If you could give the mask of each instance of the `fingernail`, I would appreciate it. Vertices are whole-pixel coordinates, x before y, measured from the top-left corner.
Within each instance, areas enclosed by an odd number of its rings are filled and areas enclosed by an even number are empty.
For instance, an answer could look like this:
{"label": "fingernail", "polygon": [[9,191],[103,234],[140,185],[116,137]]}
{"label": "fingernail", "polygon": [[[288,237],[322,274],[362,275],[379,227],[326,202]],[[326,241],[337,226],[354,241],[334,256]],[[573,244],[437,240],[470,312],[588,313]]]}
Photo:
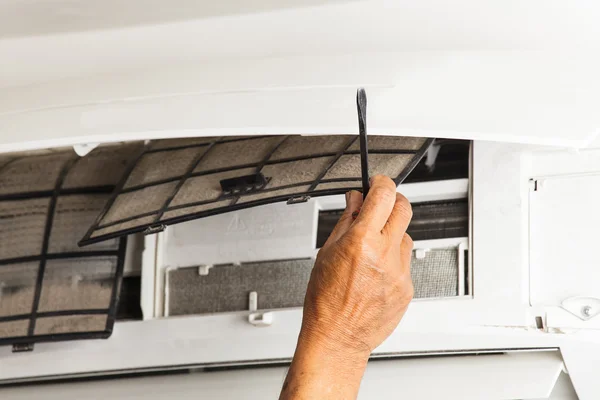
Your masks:
{"label": "fingernail", "polygon": [[350,200],[351,193],[350,192],[346,192],[345,195],[346,204],[348,204]]}
{"label": "fingernail", "polygon": [[352,215],[353,219],[356,219],[358,216],[360,212],[360,207],[359,209],[353,212]]}

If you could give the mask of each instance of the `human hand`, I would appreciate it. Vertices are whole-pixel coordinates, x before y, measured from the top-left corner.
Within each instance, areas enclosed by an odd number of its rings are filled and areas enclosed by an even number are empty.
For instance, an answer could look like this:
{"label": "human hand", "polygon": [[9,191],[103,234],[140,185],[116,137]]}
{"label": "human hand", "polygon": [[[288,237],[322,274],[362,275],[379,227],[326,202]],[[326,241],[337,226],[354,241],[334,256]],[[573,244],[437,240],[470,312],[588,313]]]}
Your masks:
{"label": "human hand", "polygon": [[[396,186],[390,178],[376,175],[371,181],[372,185],[364,204],[361,193],[354,191],[347,193],[347,207],[323,248],[319,252],[307,290],[300,341],[317,341],[320,345],[339,353],[366,357],[394,331],[404,314],[413,295],[410,266],[413,243],[406,231],[412,216],[412,209],[407,199],[396,191]],[[361,209],[355,220],[352,214]]]}
{"label": "human hand", "polygon": [[[412,217],[412,209],[407,199],[396,191],[396,186],[391,179],[383,176],[375,176],[371,181],[371,188],[363,205],[362,194],[356,191],[349,192],[346,196],[347,206],[341,218],[318,255],[309,283],[305,300],[302,326],[295,354],[280,395],[281,400],[328,399],[356,399],[361,379],[370,353],[392,333],[404,314],[413,295],[413,288],[410,274],[410,265],[413,242],[405,232]],[[352,216],[360,209],[356,219]]]}

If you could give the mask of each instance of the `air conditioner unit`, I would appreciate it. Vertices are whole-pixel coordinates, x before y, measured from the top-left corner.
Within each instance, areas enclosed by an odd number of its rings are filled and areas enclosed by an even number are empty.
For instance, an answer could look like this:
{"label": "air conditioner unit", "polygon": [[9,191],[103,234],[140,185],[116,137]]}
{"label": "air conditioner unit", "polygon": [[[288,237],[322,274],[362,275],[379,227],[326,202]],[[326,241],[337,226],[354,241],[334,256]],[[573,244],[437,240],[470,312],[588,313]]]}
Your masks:
{"label": "air conditioner unit", "polygon": [[[600,106],[599,7],[583,2],[566,5],[533,0],[516,8],[484,2],[439,2],[327,1],[291,2],[182,2],[179,7],[148,7],[133,0],[126,8],[115,2],[73,2],[69,9],[33,2],[0,4],[0,343],[0,384],[156,372],[218,368],[219,372],[164,378],[165,388],[183,387],[237,397],[260,396],[261,387],[274,392],[283,370],[265,366],[290,362],[301,321],[302,291],[315,256],[344,205],[343,192],[359,186],[355,92],[360,85],[369,93],[368,119],[373,171],[391,175],[414,206],[413,278],[417,294],[398,329],[373,353],[374,361],[365,381],[365,397],[379,396],[376,385],[394,393],[398,381],[417,391],[453,387],[464,399],[486,386],[518,398],[551,396],[570,379],[580,398],[599,398],[600,388],[592,366],[600,362],[597,227]],[[87,382],[67,385],[72,392],[111,389]],[[25,388],[13,388],[10,395],[32,397]],[[246,389],[227,384],[233,380],[246,382]],[[127,379],[114,384],[135,391]],[[425,374],[438,365],[440,378]],[[158,392],[148,377],[140,380]]]}

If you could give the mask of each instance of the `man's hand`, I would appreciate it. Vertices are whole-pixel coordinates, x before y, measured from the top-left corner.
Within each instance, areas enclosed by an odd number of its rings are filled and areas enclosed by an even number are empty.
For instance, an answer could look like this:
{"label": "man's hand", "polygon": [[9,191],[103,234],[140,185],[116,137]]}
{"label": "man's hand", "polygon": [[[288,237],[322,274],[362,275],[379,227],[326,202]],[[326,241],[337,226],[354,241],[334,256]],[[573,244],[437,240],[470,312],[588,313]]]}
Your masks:
{"label": "man's hand", "polygon": [[396,191],[396,186],[390,178],[377,176],[371,179],[371,189],[363,205],[361,193],[354,191],[346,195],[347,205],[346,210],[317,257],[306,294],[302,327],[295,356],[281,395],[281,399],[344,399],[355,398],[370,353],[392,333],[404,314],[413,295],[413,289],[410,273],[412,242],[406,231],[412,215],[411,207],[407,199]]}

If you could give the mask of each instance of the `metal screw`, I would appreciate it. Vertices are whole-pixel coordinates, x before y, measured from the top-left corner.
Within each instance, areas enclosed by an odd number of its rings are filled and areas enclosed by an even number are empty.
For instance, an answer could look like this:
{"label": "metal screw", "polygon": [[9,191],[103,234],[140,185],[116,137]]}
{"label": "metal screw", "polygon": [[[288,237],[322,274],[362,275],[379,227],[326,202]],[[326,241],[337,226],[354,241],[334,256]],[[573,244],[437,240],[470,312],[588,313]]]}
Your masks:
{"label": "metal screw", "polygon": [[590,306],[584,306],[582,309],[582,314],[587,317],[590,317],[592,312],[592,307]]}

